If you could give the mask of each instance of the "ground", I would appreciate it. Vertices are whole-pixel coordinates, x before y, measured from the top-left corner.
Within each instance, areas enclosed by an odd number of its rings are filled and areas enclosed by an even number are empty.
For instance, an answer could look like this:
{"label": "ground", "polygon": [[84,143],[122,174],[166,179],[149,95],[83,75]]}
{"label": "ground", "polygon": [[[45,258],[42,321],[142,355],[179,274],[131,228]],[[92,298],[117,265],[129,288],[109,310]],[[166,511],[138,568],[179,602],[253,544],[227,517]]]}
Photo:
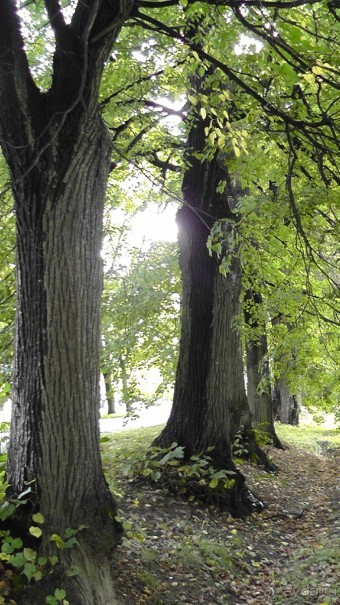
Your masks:
{"label": "ground", "polygon": [[[242,472],[246,475],[249,486],[267,503],[265,510],[244,520],[236,520],[212,507],[204,509],[168,494],[156,487],[131,480],[131,473],[126,462],[132,454],[136,457],[142,456],[145,446],[159,431],[159,427],[132,431],[111,436],[103,446],[104,463],[111,485],[121,493],[121,516],[126,530],[124,539],[114,557],[113,569],[117,591],[121,605],[265,605],[340,605],[339,573],[339,547],[340,529],[338,472],[340,457],[340,450],[332,449],[327,436],[330,432],[301,433],[302,429],[277,429],[284,442],[290,441],[289,449],[281,450],[267,449],[279,469],[275,476],[247,463],[242,464]],[[125,464],[127,478],[117,481],[116,474],[120,477]],[[314,448],[314,453],[300,447]]]}

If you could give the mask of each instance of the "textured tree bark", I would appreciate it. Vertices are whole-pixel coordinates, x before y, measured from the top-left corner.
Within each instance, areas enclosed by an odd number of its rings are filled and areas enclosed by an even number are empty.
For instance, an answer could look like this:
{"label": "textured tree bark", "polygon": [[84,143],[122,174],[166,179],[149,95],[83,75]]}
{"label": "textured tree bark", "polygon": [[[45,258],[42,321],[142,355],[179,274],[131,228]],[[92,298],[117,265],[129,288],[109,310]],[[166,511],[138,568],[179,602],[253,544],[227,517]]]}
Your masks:
{"label": "textured tree bark", "polygon": [[[116,509],[101,468],[98,422],[100,329],[99,314],[102,280],[102,272],[100,255],[104,193],[111,152],[110,142],[99,118],[84,127],[74,150],[71,162],[65,171],[62,186],[55,189],[47,186],[55,176],[55,165],[43,173],[37,168],[22,181],[23,186],[14,184],[17,225],[17,315],[13,397],[13,410],[7,471],[12,493],[16,495],[23,491],[27,482],[33,481],[33,505],[45,516],[44,533],[48,538],[53,532],[63,536],[66,527],[77,528],[80,524],[90,528],[79,534],[80,545],[74,552],[60,555],[69,565],[74,558],[83,571],[72,580],[68,587],[72,603],[86,604],[114,602],[112,586],[100,596],[93,586],[108,588],[110,581],[107,552],[114,547],[119,535],[114,519]],[[90,560],[95,556],[96,566]]]}
{"label": "textured tree bark", "polygon": [[[102,472],[99,447],[99,371],[100,333],[99,312],[102,283],[102,271],[100,255],[104,196],[111,160],[111,141],[97,110],[98,90],[103,67],[116,36],[131,7],[127,2],[112,6],[84,1],[78,4],[71,25],[66,25],[56,3],[46,3],[56,40],[51,89],[43,94],[33,82],[24,49],[19,20],[13,0],[2,0],[0,26],[0,141],[11,175],[17,226],[17,299],[12,421],[7,471],[12,496],[17,496],[30,484],[29,506],[21,509],[21,530],[23,534],[31,522],[31,513],[41,511],[45,518],[41,552],[50,553],[52,532],[63,536],[66,528],[85,527],[78,535],[79,545],[59,552],[60,565],[58,573],[72,605],[112,605],[116,602],[110,574],[109,554],[119,539],[121,529],[115,521],[116,506]],[[44,604],[47,588],[55,589],[53,575],[19,598],[22,603]],[[79,567],[78,574],[69,579],[64,572],[72,565]]]}
{"label": "textured tree bark", "polygon": [[[237,431],[245,425],[251,443],[250,416],[245,390],[241,338],[238,332],[233,327],[233,321],[240,312],[241,268],[237,254],[232,257],[229,273],[224,277],[219,270],[220,260],[214,255],[210,255],[207,246],[207,240],[211,227],[216,220],[223,218],[233,219],[232,207],[236,204],[240,192],[233,186],[222,159],[217,155],[211,160],[200,161],[196,154],[202,153],[205,143],[205,120],[198,117],[190,130],[188,140],[188,160],[190,164],[186,171],[183,182],[184,206],[178,211],[177,220],[179,230],[180,262],[182,281],[182,296],[181,339],[172,411],[166,426],[154,443],[165,448],[175,442],[185,447],[187,457],[194,453],[200,453],[214,445],[213,455],[215,467],[236,471],[232,459],[231,444]],[[256,503],[246,486],[242,474],[237,472],[234,486],[226,496],[225,505],[234,515],[246,515],[253,511]],[[232,241],[232,228],[224,239],[224,254],[232,254],[232,248],[228,249],[228,237]],[[228,184],[222,194],[215,190],[222,179]]]}
{"label": "textured tree bark", "polygon": [[[265,331],[265,326],[263,326],[262,334],[254,339],[249,339],[246,345],[247,383],[247,391],[248,401],[254,424],[259,430],[267,435],[275,447],[282,448],[282,445],[276,434],[274,425],[273,412],[273,404],[270,389],[267,339]],[[245,321],[252,329],[257,330],[259,326],[256,316],[256,309],[254,314],[245,305],[244,312]],[[246,302],[250,302],[254,305],[260,305],[262,302],[261,295],[250,290],[247,290],[245,297]],[[266,388],[259,390],[259,386],[263,380],[266,384]]]}

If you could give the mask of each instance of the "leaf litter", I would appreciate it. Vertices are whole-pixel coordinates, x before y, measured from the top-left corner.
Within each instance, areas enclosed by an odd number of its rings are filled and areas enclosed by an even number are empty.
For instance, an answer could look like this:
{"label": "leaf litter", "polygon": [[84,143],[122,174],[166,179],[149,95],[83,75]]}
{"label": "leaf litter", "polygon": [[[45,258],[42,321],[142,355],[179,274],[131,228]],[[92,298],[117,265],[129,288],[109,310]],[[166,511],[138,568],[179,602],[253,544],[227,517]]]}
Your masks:
{"label": "leaf litter", "polygon": [[218,512],[214,507],[204,508],[180,499],[150,485],[125,481],[120,485],[124,495],[121,504],[123,518],[129,522],[125,537],[114,556],[113,569],[118,600],[124,605],[340,605],[340,567],[339,562],[340,526],[339,503],[339,449],[329,456],[319,456],[291,446],[283,451],[269,448],[269,454],[278,468],[278,474],[271,474],[254,465],[243,463],[241,469],[247,479],[248,486],[266,502],[266,509],[261,513],[252,515],[244,520],[231,518],[228,514]]}

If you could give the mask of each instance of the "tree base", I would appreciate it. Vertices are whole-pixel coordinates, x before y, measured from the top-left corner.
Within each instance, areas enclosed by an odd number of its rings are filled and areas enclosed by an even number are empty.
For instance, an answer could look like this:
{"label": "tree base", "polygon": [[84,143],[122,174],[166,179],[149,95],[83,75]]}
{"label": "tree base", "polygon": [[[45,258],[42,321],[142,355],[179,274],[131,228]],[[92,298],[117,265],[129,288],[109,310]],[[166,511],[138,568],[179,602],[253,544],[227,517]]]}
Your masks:
{"label": "tree base", "polygon": [[[56,589],[63,589],[66,594],[65,599],[72,605],[118,605],[115,593],[110,566],[110,557],[98,557],[91,547],[82,544],[67,551],[60,551],[59,556],[60,561],[51,575],[44,577],[40,582],[30,585],[22,591],[11,595],[15,601],[16,605],[45,605],[47,596],[53,596]],[[75,574],[70,577],[66,573],[71,570],[78,570]]]}
{"label": "tree base", "polygon": [[277,471],[277,467],[268,456],[256,441],[256,435],[253,429],[246,428],[237,435],[237,449],[235,453],[237,457],[260,465],[264,467],[266,471],[275,473]]}

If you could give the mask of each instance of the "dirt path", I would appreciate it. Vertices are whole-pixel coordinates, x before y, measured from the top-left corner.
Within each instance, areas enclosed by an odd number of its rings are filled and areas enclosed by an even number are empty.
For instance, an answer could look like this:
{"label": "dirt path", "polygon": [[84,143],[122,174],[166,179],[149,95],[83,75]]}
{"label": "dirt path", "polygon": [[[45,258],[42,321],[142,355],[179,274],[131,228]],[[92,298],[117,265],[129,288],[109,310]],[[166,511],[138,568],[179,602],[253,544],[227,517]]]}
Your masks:
{"label": "dirt path", "polygon": [[123,485],[126,495],[122,503],[124,518],[128,520],[127,535],[115,556],[114,567],[117,590],[122,605],[244,605],[340,605],[339,549],[340,539],[339,494],[339,456],[320,457],[292,447],[282,452],[271,450],[270,454],[279,469],[278,475],[269,475],[261,469],[244,463],[242,470],[248,479],[248,484],[268,504],[263,513],[254,515],[244,521],[232,519],[210,507],[204,510],[147,486]]}

